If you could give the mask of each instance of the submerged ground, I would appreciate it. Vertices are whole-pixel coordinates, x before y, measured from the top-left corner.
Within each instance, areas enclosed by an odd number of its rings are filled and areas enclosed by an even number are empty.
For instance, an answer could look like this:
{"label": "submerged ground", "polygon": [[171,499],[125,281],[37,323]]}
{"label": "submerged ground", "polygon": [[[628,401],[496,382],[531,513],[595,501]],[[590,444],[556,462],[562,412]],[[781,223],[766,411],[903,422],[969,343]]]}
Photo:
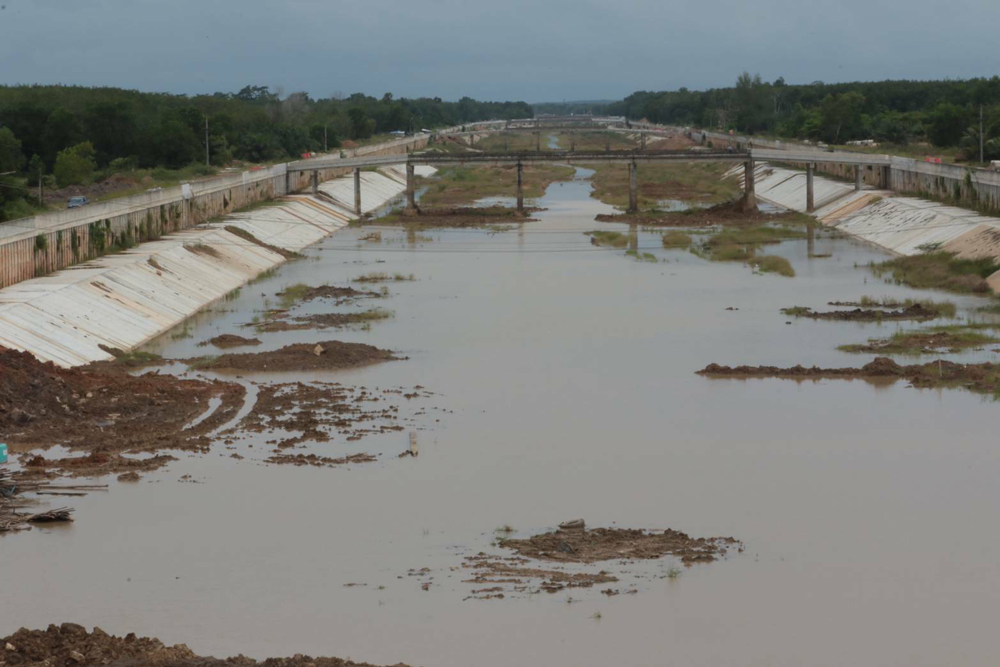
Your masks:
{"label": "submerged ground", "polygon": [[[254,433],[198,455],[180,454],[167,468],[75,502],[77,522],[0,539],[5,573],[0,628],[39,627],[64,619],[186,644],[199,655],[335,655],[382,664],[463,665],[555,664],[980,665],[1000,651],[991,622],[1000,597],[1000,535],[991,529],[1000,497],[1000,457],[995,446],[996,402],[964,390],[918,390],[862,380],[711,379],[694,374],[708,364],[858,366],[872,359],[836,348],[885,337],[914,323],[819,321],[780,313],[792,305],[827,311],[830,301],[855,301],[868,294],[901,300],[942,296],[886,284],[863,268],[886,255],[845,238],[794,238],[767,247],[768,254],[788,259],[796,276],[760,275],[742,262],[717,262],[662,242],[662,232],[593,221],[614,209],[590,197],[589,171],[580,169],[575,180],[550,185],[532,223],[502,228],[420,230],[418,234],[378,224],[340,231],[293,262],[148,347],[168,358],[193,358],[207,353],[199,343],[224,333],[258,337],[253,353],[336,338],[392,350],[408,359],[349,370],[201,372],[201,376],[260,382],[322,381],[419,394],[397,401],[408,418],[406,430],[305,445],[297,451],[335,458],[366,451],[377,461],[331,468],[265,465],[278,434]],[[717,561],[685,567],[675,558],[615,565],[614,596],[592,588],[474,600],[466,562],[481,552],[504,554],[497,539],[524,539],[580,516],[591,526],[681,530],[693,536],[733,536],[744,544]],[[241,326],[281,304],[277,293],[300,283],[341,285],[380,273],[389,294],[377,302],[393,316],[336,332],[300,330],[264,332]],[[639,258],[591,242],[594,229],[625,233]],[[987,346],[949,356],[955,360],[986,361],[998,356]],[[402,458],[412,429],[419,442],[419,456]],[[981,303],[973,297],[951,298],[963,314]],[[305,302],[300,315],[325,311],[320,302]]]}

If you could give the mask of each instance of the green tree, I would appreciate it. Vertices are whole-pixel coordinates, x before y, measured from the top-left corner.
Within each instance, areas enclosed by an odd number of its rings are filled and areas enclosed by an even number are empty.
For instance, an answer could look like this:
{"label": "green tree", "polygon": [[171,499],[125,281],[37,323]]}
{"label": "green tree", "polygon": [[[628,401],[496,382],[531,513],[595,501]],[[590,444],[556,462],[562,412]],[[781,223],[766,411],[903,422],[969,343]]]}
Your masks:
{"label": "green tree", "polygon": [[19,171],[24,163],[24,157],[22,151],[22,144],[10,129],[5,127],[0,127],[0,173],[11,171]]}
{"label": "green tree", "polygon": [[971,116],[967,110],[952,103],[942,102],[936,106],[930,116],[927,130],[930,141],[937,146],[952,146],[958,144],[963,135],[970,124]]}
{"label": "green tree", "polygon": [[825,139],[833,143],[859,136],[863,128],[862,112],[865,102],[864,96],[856,91],[835,95],[829,95],[823,100],[820,110],[822,118],[822,132]]}
{"label": "green tree", "polygon": [[89,142],[84,142],[58,152],[53,172],[57,183],[61,187],[77,184],[87,184],[92,180],[94,171],[96,167],[94,146]]}

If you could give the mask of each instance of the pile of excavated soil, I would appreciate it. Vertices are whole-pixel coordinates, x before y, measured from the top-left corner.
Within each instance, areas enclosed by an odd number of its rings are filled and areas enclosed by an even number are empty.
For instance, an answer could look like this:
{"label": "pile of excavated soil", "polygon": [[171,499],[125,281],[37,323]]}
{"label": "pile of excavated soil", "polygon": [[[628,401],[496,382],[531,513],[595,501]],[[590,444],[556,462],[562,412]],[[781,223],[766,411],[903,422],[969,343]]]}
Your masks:
{"label": "pile of excavated soil", "polygon": [[608,560],[655,559],[670,555],[679,559],[686,565],[698,562],[709,562],[726,553],[729,548],[740,548],[740,543],[732,537],[706,538],[693,538],[682,532],[670,529],[662,532],[615,528],[597,528],[593,529],[561,527],[554,531],[523,539],[507,539],[502,542],[503,547],[508,548],[525,557],[552,561],[586,563]]}
{"label": "pile of excavated soil", "polygon": [[[170,667],[300,667],[375,667],[367,663],[357,663],[336,658],[316,658],[300,655],[290,658],[272,658],[262,662],[241,656],[221,660],[215,658],[198,656],[182,643],[169,648],[157,639],[138,637],[131,633],[124,637],[111,636],[97,627],[89,634],[83,626],[64,622],[61,626],[50,625],[47,630],[20,630],[0,641],[0,665],[23,667],[80,667],[90,665],[110,665],[114,667],[136,667],[145,666]],[[401,663],[397,667],[407,667]]]}
{"label": "pile of excavated soil", "polygon": [[790,379],[855,378],[893,378],[907,380],[916,388],[949,387],[963,387],[977,393],[997,394],[1000,390],[1000,364],[985,363],[967,364],[957,363],[940,359],[923,364],[901,365],[886,357],[878,357],[860,368],[826,368],[797,366],[786,368],[771,366],[724,366],[713,363],[696,373],[702,375],[718,377],[747,378],[786,378]]}
{"label": "pile of excavated soil", "polygon": [[274,351],[255,353],[225,354],[215,358],[197,360],[196,368],[208,370],[270,371],[332,370],[350,368],[399,359],[393,352],[365,344],[336,341],[323,341],[315,344],[293,344]]}
{"label": "pile of excavated soil", "polygon": [[221,349],[244,346],[253,346],[260,345],[261,341],[256,338],[248,338],[233,334],[222,334],[199,344],[199,346],[204,346],[211,345]]}
{"label": "pile of excavated soil", "polygon": [[782,310],[783,313],[797,317],[825,320],[856,321],[912,320],[919,322],[941,317],[940,313],[919,304],[915,304],[898,310],[868,309],[860,308],[844,311],[814,311],[810,308],[798,307]]}
{"label": "pile of excavated soil", "polygon": [[[87,452],[87,456],[50,460],[40,456],[27,461],[28,469],[37,473],[61,469],[76,475],[92,475],[150,469],[164,464],[171,457],[159,457],[141,462],[122,456],[127,453],[148,452],[166,449],[203,449],[209,445],[205,435],[232,418],[241,405],[245,391],[239,384],[201,380],[185,380],[155,372],[137,376],[130,375],[125,368],[108,365],[97,368],[62,369],[50,363],[42,363],[29,353],[0,349],[0,441],[9,443],[14,451],[62,445],[72,450]],[[221,405],[205,420],[185,431],[185,426],[204,414],[214,396],[221,399]]]}

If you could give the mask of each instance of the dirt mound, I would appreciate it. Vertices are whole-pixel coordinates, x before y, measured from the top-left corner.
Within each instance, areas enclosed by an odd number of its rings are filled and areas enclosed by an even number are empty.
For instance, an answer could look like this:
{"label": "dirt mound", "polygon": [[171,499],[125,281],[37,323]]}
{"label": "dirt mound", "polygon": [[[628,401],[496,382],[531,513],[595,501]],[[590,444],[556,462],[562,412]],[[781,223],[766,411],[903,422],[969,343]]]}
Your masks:
{"label": "dirt mound", "polygon": [[264,371],[288,371],[344,369],[399,359],[393,352],[365,344],[334,341],[323,341],[315,344],[293,344],[274,351],[255,353],[227,354],[214,358],[198,360],[193,364],[200,369],[217,370]]}
{"label": "dirt mound", "polygon": [[199,346],[204,346],[211,345],[221,349],[243,346],[253,346],[260,345],[261,341],[256,338],[247,338],[233,334],[222,334],[199,344]]}
{"label": "dirt mound", "polygon": [[846,311],[831,311],[819,312],[807,307],[797,307],[782,309],[782,313],[790,316],[821,320],[856,321],[912,320],[919,322],[937,318],[943,315],[938,311],[927,308],[920,304],[915,304],[899,310],[890,310],[857,308]]}
{"label": "dirt mound", "polygon": [[343,287],[324,285],[316,287],[310,287],[305,291],[301,293],[296,293],[291,290],[286,290],[278,292],[276,296],[285,298],[293,297],[297,300],[304,301],[308,301],[319,298],[325,298],[332,299],[338,302],[338,303],[361,298],[381,298],[383,295],[377,292],[365,290],[358,290],[352,287]]}
{"label": "dirt mound", "polygon": [[[131,633],[123,638],[112,636],[95,627],[89,634],[83,626],[65,622],[61,626],[51,625],[45,631],[21,629],[0,641],[0,665],[31,667],[79,667],[83,665],[109,665],[113,667],[155,666],[160,667],[254,667],[258,666],[275,667],[375,667],[367,663],[357,663],[336,658],[314,658],[298,655],[292,658],[272,659],[259,663],[255,660],[241,656],[224,660],[197,656],[184,644],[167,647],[157,639],[138,637]],[[400,664],[395,667],[406,667]]]}
{"label": "dirt mound", "polygon": [[[62,469],[74,474],[95,474],[132,471],[136,462],[120,455],[129,452],[147,452],[162,449],[199,449],[208,446],[204,435],[233,417],[243,401],[244,389],[237,384],[200,380],[183,380],[154,372],[138,376],[130,375],[126,368],[110,365],[97,368],[62,369],[50,363],[42,363],[28,353],[2,349],[0,353],[0,440],[9,443],[15,451],[61,444],[72,450],[86,450],[90,456],[80,459],[51,460],[39,457],[30,468],[37,473],[46,470]],[[185,431],[185,426],[204,414],[212,397],[221,397],[222,403],[208,418]],[[161,465],[170,458],[155,460]]]}
{"label": "dirt mound", "polygon": [[635,559],[655,559],[670,555],[676,557],[687,565],[697,562],[709,562],[726,553],[728,548],[740,548],[740,543],[733,538],[693,538],[682,532],[670,529],[660,532],[635,529],[605,528],[587,530],[586,528],[565,528],[524,539],[504,539],[501,545],[525,557],[551,561],[589,563],[606,560]]}
{"label": "dirt mound", "polygon": [[991,363],[963,364],[939,359],[925,364],[901,365],[886,357],[878,357],[860,368],[826,368],[797,366],[786,368],[771,366],[724,366],[713,363],[700,370],[697,374],[716,377],[813,379],[832,378],[896,378],[908,380],[914,388],[932,388],[936,387],[953,388],[962,387],[974,392],[995,395],[1000,393],[1000,365]]}

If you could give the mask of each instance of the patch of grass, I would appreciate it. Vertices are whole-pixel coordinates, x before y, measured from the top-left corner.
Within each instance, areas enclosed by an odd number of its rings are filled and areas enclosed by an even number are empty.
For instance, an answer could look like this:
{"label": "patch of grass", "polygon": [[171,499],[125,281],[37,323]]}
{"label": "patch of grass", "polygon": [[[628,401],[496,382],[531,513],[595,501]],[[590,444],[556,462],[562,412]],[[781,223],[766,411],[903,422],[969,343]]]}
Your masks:
{"label": "patch of grass", "polygon": [[806,233],[789,226],[783,225],[777,226],[765,225],[748,228],[735,228],[731,227],[725,228],[710,238],[706,242],[708,246],[776,244],[788,239],[806,238]]}
{"label": "patch of grass", "polygon": [[624,248],[628,246],[629,240],[627,235],[619,232],[607,231],[592,231],[584,233],[591,237],[591,244],[603,247]]}
{"label": "patch of grass", "polygon": [[497,528],[496,528],[494,532],[498,533],[511,534],[516,530],[509,524],[505,524]]}
{"label": "patch of grass", "polygon": [[686,248],[690,246],[692,242],[692,237],[688,234],[680,232],[669,232],[662,235],[662,243],[663,247],[668,249],[677,248]]}
{"label": "patch of grass", "polygon": [[667,578],[672,579],[676,579],[680,577],[682,573],[680,569],[675,566],[671,566],[666,573]]}
{"label": "patch of grass", "polygon": [[263,271],[260,273],[247,283],[248,285],[252,285],[272,278],[277,275],[278,271],[277,267],[273,267]]}
{"label": "patch of grass", "polygon": [[626,251],[626,255],[635,259],[639,261],[646,262],[655,263],[659,261],[654,254],[644,252],[640,254],[637,250],[633,250]]}
{"label": "patch of grass", "polygon": [[[934,327],[913,331],[899,331],[884,339],[871,339],[865,344],[852,344],[839,346],[838,350],[851,353],[868,353],[910,355],[954,353],[967,349],[1000,342],[1000,338],[977,332],[975,326],[958,325]],[[995,328],[1000,328],[1000,325],[986,325]]]}
{"label": "patch of grass", "polygon": [[707,256],[713,261],[745,261],[751,259],[753,255],[749,249],[745,246],[739,245],[725,245],[721,246],[709,246]]}
{"label": "patch of grass", "polygon": [[[735,179],[723,179],[722,175],[727,171],[729,165],[712,163],[672,164],[642,163],[638,168],[638,204],[640,209],[649,209],[657,207],[661,201],[670,199],[703,204],[715,204],[735,199],[741,192],[739,184]],[[592,178],[593,188],[591,196],[603,202],[623,209],[627,207],[629,196],[629,182],[628,170],[624,164],[595,164],[595,173]]]}
{"label": "patch of grass", "polygon": [[953,253],[938,251],[923,254],[896,258],[877,264],[873,263],[870,267],[875,275],[881,277],[888,274],[895,283],[922,289],[940,289],[960,293],[986,294],[991,291],[986,279],[1000,269],[1000,265],[992,257],[974,260],[957,258]]}
{"label": "patch of grass", "polygon": [[[867,308],[905,309],[914,306],[918,306],[935,312],[944,317],[955,317],[957,310],[956,303],[945,301],[941,302],[925,299],[909,299],[899,300],[888,297],[879,298],[867,296],[863,296],[857,303],[858,307]],[[847,302],[831,305],[854,305],[853,303]]]}
{"label": "patch of grass", "polygon": [[390,274],[383,272],[372,272],[355,278],[354,282],[368,283],[391,282],[416,281],[415,274],[406,274],[398,273]]}
{"label": "patch of grass", "polygon": [[781,313],[790,316],[797,317],[801,317],[806,315],[811,312],[811,309],[807,307],[803,307],[795,306],[797,307],[784,308],[780,310]]}
{"label": "patch of grass", "polygon": [[795,272],[790,262],[783,257],[771,255],[765,255],[761,256],[757,256],[753,261],[760,273],[777,273],[782,276],[791,277],[795,277]]}
{"label": "patch of grass", "polygon": [[286,288],[277,294],[280,299],[281,304],[283,308],[287,308],[291,306],[304,298],[312,288],[304,283],[298,283]]}
{"label": "patch of grass", "polygon": [[201,255],[208,256],[215,258],[220,258],[221,254],[218,250],[208,245],[202,243],[186,244],[183,247],[191,252]]}
{"label": "patch of grass", "polygon": [[[516,168],[511,166],[499,167],[465,167],[457,166],[440,169],[433,177],[418,179],[420,184],[430,186],[420,198],[421,207],[450,206],[469,204],[484,198],[502,196],[514,197],[516,193]],[[522,185],[525,198],[530,199],[541,197],[552,182],[571,180],[575,173],[574,168],[562,165],[531,164],[524,166],[522,173]]]}

